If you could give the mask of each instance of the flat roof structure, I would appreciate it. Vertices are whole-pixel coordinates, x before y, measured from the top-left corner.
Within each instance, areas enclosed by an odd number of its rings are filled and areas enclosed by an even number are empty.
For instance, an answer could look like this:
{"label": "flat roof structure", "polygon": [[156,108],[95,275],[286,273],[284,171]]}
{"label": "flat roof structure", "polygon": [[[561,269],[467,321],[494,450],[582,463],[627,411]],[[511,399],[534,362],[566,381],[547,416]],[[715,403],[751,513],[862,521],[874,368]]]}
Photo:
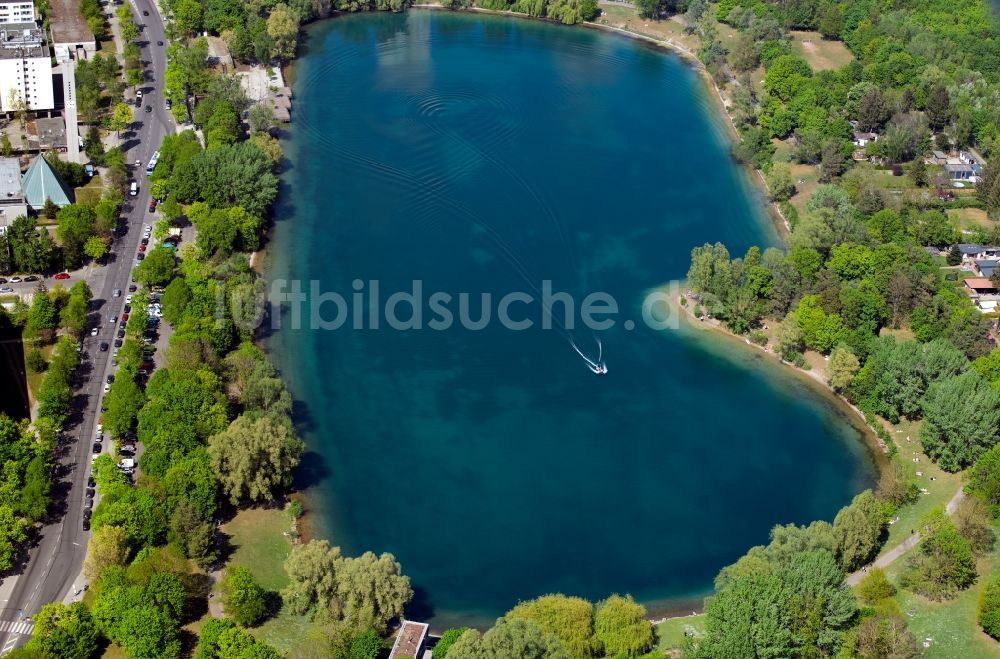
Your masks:
{"label": "flat roof structure", "polygon": [[409,621],[404,620],[397,634],[396,639],[390,652],[389,659],[399,659],[403,657],[407,657],[418,658],[418,653],[422,650],[428,631],[428,624]]}
{"label": "flat roof structure", "polygon": [[50,12],[49,22],[52,46],[58,61],[67,61],[78,48],[82,48],[85,54],[92,54],[96,49],[96,40],[80,11],[78,0],[49,0]]}
{"label": "flat roof structure", "polygon": [[0,59],[22,59],[34,57],[50,57],[50,52],[45,43],[44,34],[35,23],[9,23],[0,25]]}
{"label": "flat roof structure", "polygon": [[40,150],[65,149],[67,145],[66,138],[66,127],[65,120],[60,117],[39,117],[35,121]]}

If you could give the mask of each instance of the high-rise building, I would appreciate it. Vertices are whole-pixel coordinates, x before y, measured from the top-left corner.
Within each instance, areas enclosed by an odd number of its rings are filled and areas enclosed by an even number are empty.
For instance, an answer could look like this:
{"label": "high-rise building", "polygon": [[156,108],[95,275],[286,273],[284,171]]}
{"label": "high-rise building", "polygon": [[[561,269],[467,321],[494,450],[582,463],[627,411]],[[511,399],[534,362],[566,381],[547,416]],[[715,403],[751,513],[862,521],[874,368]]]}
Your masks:
{"label": "high-rise building", "polygon": [[49,110],[55,107],[52,69],[50,52],[45,42],[43,32],[33,23],[21,23],[19,24],[0,24],[0,108],[4,112],[12,112],[18,110],[21,102],[25,110]]}
{"label": "high-rise building", "polygon": [[36,21],[33,2],[27,2],[23,0],[0,0],[0,24],[11,24],[30,23]]}

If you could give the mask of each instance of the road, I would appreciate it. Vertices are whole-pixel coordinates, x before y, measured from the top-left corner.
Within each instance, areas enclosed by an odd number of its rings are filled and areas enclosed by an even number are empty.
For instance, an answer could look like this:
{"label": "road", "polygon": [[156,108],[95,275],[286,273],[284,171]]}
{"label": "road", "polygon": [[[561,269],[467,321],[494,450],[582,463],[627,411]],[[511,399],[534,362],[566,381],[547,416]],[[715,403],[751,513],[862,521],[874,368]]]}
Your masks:
{"label": "road", "polygon": [[[153,216],[147,210],[150,197],[145,165],[166,134],[174,131],[173,119],[165,109],[161,91],[165,60],[165,46],[157,46],[157,40],[166,43],[164,24],[152,0],[129,0],[137,23],[144,26],[139,36],[143,61],[148,62],[146,79],[142,86],[145,104],[151,105],[152,112],[137,111],[134,136],[123,144],[129,162],[142,161],[142,168],[132,172],[132,178],[140,183],[137,197],[128,196],[122,216],[128,219],[128,233],[116,242],[113,255],[100,276],[94,278],[94,297],[84,343],[85,351],[79,372],[79,385],[74,406],[82,410],[74,427],[66,429],[67,441],[61,444],[57,470],[61,481],[56,484],[55,519],[41,529],[34,546],[29,549],[29,560],[20,573],[6,578],[0,588],[0,655],[28,641],[31,629],[29,618],[47,602],[61,601],[83,584],[77,583],[90,534],[82,529],[83,500],[91,459],[92,442],[106,375],[113,371],[110,363],[111,351],[99,352],[98,345],[101,341],[114,342],[113,328],[107,320],[110,315],[120,315],[124,297],[113,298],[114,289],[127,290],[144,224],[152,224]],[[98,337],[90,337],[90,328],[99,327]]]}

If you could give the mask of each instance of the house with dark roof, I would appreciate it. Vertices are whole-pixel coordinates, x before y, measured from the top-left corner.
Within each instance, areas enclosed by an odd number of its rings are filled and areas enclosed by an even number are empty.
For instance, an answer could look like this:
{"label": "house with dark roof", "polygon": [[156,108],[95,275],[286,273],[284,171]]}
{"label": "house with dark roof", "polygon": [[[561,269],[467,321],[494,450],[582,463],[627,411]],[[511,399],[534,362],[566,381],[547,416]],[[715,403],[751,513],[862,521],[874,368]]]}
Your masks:
{"label": "house with dark roof", "polygon": [[957,246],[965,263],[972,264],[977,260],[997,259],[1000,254],[1000,248],[992,246],[986,246],[975,244],[958,244]]}
{"label": "house with dark roof", "polygon": [[994,272],[996,272],[1000,261],[993,259],[977,259],[975,262],[975,269],[983,278],[989,278],[993,276]]}
{"label": "house with dark roof", "polygon": [[952,164],[953,163],[944,164],[944,168],[950,179],[954,181],[964,181],[972,179],[975,175],[975,170],[971,165],[962,163]]}

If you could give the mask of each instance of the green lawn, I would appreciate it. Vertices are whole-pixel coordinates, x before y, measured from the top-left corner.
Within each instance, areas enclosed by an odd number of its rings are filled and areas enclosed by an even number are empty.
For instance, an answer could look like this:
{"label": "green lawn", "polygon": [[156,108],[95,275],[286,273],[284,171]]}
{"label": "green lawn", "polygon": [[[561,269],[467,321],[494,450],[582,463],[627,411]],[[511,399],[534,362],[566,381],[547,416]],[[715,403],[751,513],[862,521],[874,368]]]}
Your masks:
{"label": "green lawn", "polygon": [[[229,565],[243,565],[250,569],[262,586],[269,591],[279,591],[287,585],[288,579],[282,565],[292,549],[291,538],[289,534],[292,517],[284,510],[260,508],[241,510],[233,520],[224,525],[222,530],[230,536],[230,542],[234,550],[228,561]],[[283,610],[276,616],[251,631],[254,635],[275,647],[285,656],[306,659],[329,657],[329,648],[321,627],[301,616],[293,615]]]}
{"label": "green lawn", "polygon": [[253,508],[240,511],[232,520],[223,526],[222,531],[230,536],[230,543],[234,550],[228,561],[229,564],[245,566],[251,570],[261,585],[268,590],[279,591],[287,585],[288,580],[283,568],[283,563],[290,553],[292,540],[286,534],[290,529],[291,519],[284,510],[260,508]]}
{"label": "green lawn", "polygon": [[658,649],[664,652],[681,649],[687,636],[703,636],[706,617],[704,614],[669,619],[656,626],[657,644]]}
{"label": "green lawn", "polygon": [[99,175],[95,175],[87,184],[74,190],[76,201],[78,203],[96,204],[100,199],[103,192],[103,184]]}
{"label": "green lawn", "polygon": [[810,65],[813,71],[818,71],[839,69],[853,60],[853,56],[842,41],[824,39],[820,33],[811,31],[791,31],[793,51],[802,56]]}
{"label": "green lawn", "polygon": [[[978,597],[987,580],[986,575],[995,575],[1000,569],[1000,549],[995,547],[992,553],[979,560],[980,577],[974,585],[953,600],[944,602],[934,602],[900,589],[895,598],[910,629],[916,637],[924,659],[942,659],[982,657],[1000,657],[1000,645],[981,631],[976,620]],[[905,567],[907,557],[903,556],[886,571],[890,579],[896,584]],[[1000,531],[1000,525],[994,525],[994,531]],[[925,642],[929,647],[923,648]]]}
{"label": "green lawn", "polygon": [[[902,507],[897,513],[898,521],[889,526],[889,538],[882,551],[890,550],[904,540],[917,525],[921,517],[938,505],[945,505],[961,487],[962,474],[950,474],[942,470],[929,460],[923,452],[919,440],[919,422],[902,421],[890,429],[890,434],[900,450],[895,459],[912,472],[919,487],[928,490],[913,504]],[[914,463],[912,458],[917,458],[919,462]]]}

